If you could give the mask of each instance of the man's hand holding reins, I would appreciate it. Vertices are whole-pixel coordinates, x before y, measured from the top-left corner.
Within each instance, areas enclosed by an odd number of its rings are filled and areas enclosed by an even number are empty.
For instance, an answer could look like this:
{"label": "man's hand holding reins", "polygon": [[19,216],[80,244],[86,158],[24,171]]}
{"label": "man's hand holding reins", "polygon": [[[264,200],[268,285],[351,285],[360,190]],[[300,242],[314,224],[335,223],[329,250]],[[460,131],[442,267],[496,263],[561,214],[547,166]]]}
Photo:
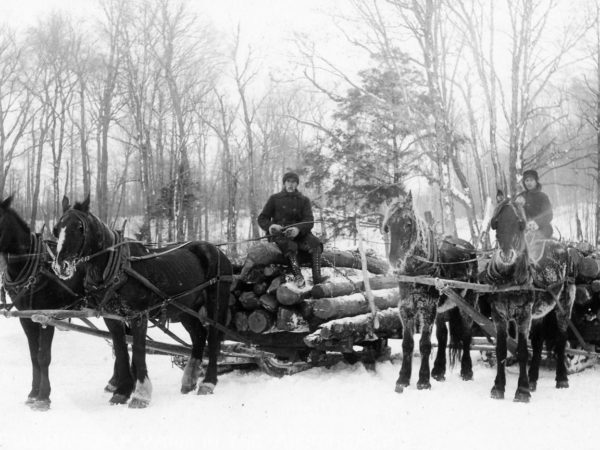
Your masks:
{"label": "man's hand holding reins", "polygon": [[292,239],[299,235],[299,228],[293,226],[286,229],[285,228],[284,234],[286,237]]}
{"label": "man's hand holding reins", "polygon": [[280,234],[281,233],[283,228],[281,225],[277,224],[273,224],[269,226],[269,234],[274,235]]}

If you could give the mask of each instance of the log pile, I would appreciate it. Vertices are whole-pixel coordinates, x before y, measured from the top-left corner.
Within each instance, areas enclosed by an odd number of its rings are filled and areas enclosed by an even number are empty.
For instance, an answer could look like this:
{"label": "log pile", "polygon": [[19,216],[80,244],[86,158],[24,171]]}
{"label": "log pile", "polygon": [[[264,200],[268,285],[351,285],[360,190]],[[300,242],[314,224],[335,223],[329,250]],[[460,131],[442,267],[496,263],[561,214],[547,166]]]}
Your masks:
{"label": "log pile", "polygon": [[[351,351],[353,345],[382,338],[399,336],[401,328],[397,310],[398,300],[398,281],[394,276],[386,275],[389,267],[386,261],[370,256],[366,259],[369,271],[369,282],[377,308],[378,330],[373,330],[373,319],[365,292],[364,280],[360,268],[360,258],[350,252],[324,251],[325,259],[329,261],[322,271],[331,280],[312,287],[311,270],[308,266],[309,258],[299,258],[307,285],[299,289],[292,281],[292,275],[287,266],[270,244],[260,243],[258,249],[252,247],[233,287],[232,327],[240,333],[252,336],[279,333],[293,333],[304,339],[302,345],[320,350],[337,349]],[[333,261],[336,267],[330,267]]]}

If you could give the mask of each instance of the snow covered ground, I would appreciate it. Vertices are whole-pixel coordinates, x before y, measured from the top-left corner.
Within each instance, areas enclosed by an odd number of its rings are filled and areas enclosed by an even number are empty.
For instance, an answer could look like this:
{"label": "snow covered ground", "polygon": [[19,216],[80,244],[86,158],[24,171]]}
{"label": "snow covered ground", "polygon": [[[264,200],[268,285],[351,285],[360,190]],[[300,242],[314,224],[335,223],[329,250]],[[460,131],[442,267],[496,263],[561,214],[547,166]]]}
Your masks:
{"label": "snow covered ground", "polygon": [[[450,448],[521,449],[598,448],[598,415],[600,399],[600,368],[591,368],[570,377],[571,389],[554,389],[554,372],[543,368],[537,391],[528,405],[511,402],[516,384],[516,366],[509,366],[507,400],[499,401],[488,398],[495,371],[482,362],[478,352],[473,352],[475,380],[467,383],[459,378],[458,367],[449,372],[445,383],[434,382],[431,391],[418,391],[412,384],[401,396],[393,391],[400,364],[399,360],[377,364],[375,372],[367,371],[362,364],[352,365],[341,363],[330,369],[318,368],[278,379],[256,371],[243,373],[238,371],[222,375],[214,395],[206,397],[179,394],[180,369],[172,365],[169,356],[148,356],[154,392],[150,408],[132,411],[125,406],[110,406],[103,388],[111,373],[113,360],[110,347],[105,340],[71,332],[57,331],[51,368],[52,406],[49,412],[33,411],[23,404],[30,387],[30,365],[25,337],[17,320],[0,318],[0,340],[2,359],[0,405],[0,450],[43,448],[49,450],[88,449],[175,449],[179,448],[248,449],[301,449],[316,448],[353,449],[435,449]],[[393,352],[400,352],[400,341],[392,340]]]}

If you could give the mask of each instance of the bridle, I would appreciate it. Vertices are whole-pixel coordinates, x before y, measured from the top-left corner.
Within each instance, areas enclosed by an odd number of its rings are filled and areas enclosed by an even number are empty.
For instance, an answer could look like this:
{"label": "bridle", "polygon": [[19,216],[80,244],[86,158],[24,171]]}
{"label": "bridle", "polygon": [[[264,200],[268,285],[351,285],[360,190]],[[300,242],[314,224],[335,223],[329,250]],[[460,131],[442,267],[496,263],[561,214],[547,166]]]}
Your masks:
{"label": "bridle", "polygon": [[[389,223],[392,218],[400,213],[400,219],[405,220],[411,220],[410,233],[402,237],[400,245],[405,255],[399,259],[400,265],[398,269],[402,272],[405,268],[407,261],[411,258],[418,262],[420,266],[416,269],[425,269],[430,266],[435,273],[439,272],[439,258],[437,245],[433,231],[424,221],[416,216],[412,208],[407,207],[404,203],[396,202],[388,210],[382,222],[382,232],[389,232]],[[427,254],[426,258],[420,256],[415,254],[420,247],[421,243],[421,250]]]}
{"label": "bridle", "polygon": [[488,279],[496,282],[503,281],[505,277],[499,269],[499,265],[515,267],[519,263],[527,270],[523,270],[521,280],[514,279],[514,273],[511,275],[513,283],[518,285],[531,283],[531,275],[528,258],[527,246],[524,237],[525,221],[526,223],[524,212],[521,206],[513,201],[509,197],[497,205],[493,215],[490,224],[492,228],[497,231],[498,224],[498,217],[502,210],[507,207],[511,208],[517,219],[518,231],[513,238],[511,247],[515,252],[515,259],[509,264],[499,261],[501,249],[500,241],[498,231],[496,238],[497,242],[490,263],[487,267],[486,272]]}

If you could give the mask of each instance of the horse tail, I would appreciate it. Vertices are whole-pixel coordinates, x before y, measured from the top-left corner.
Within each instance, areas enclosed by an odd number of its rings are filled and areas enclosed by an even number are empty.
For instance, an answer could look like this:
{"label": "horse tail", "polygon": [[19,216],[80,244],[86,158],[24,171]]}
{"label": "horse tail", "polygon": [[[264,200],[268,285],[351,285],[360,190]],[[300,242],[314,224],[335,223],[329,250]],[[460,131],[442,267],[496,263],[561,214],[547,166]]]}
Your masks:
{"label": "horse tail", "polygon": [[448,346],[450,367],[454,367],[457,361],[460,361],[462,357],[462,343],[465,331],[464,328],[464,324],[460,312],[458,308],[454,308],[449,311],[449,327],[450,341]]}

